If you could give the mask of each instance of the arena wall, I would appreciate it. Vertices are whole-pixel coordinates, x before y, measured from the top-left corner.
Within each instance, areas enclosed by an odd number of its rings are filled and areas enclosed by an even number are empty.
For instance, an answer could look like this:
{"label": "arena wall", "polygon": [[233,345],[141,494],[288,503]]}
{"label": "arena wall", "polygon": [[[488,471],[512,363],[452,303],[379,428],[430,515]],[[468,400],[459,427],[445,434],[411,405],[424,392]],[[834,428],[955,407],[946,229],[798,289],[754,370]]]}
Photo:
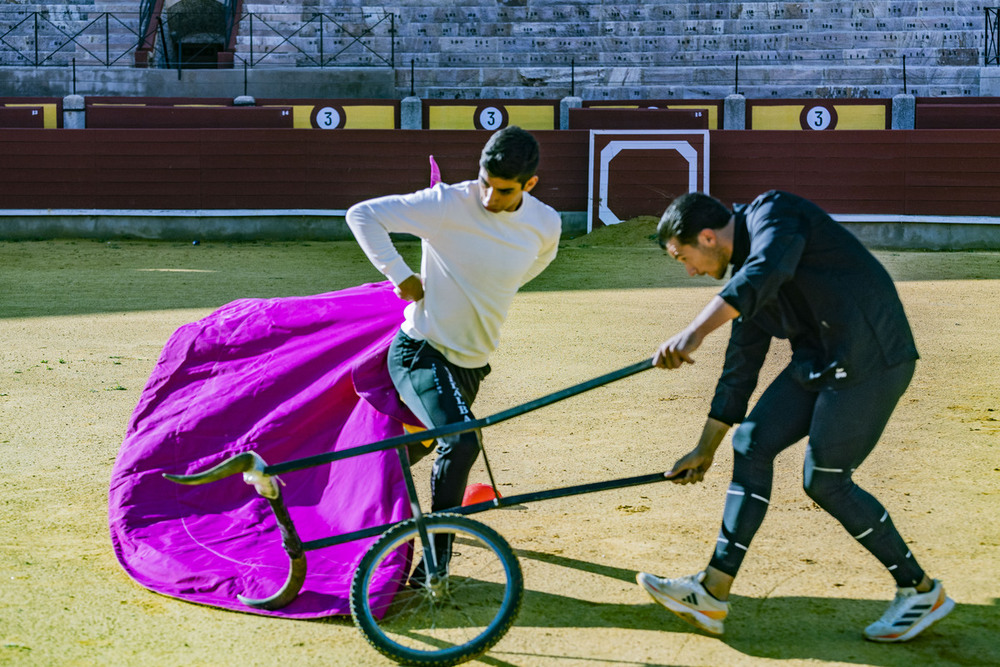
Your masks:
{"label": "arena wall", "polygon": [[[0,130],[0,145],[6,158],[0,168],[0,238],[23,239],[68,236],[96,238],[348,238],[341,216],[352,203],[370,197],[418,189],[428,184],[432,155],[446,182],[474,178],[479,151],[488,133],[474,130],[405,130],[332,132],[248,129],[114,129],[53,132],[41,129]],[[747,201],[768,188],[786,189],[811,198],[832,213],[856,224],[870,223],[891,227],[904,224],[965,225],[962,235],[934,233],[924,238],[879,232],[884,242],[918,243],[918,247],[1000,247],[1000,227],[995,216],[1000,207],[1000,130],[963,130],[796,132],[750,130],[709,132],[711,145],[710,192],[727,203]],[[535,194],[564,214],[566,233],[580,233],[580,221],[589,207],[589,132],[584,130],[536,131],[543,148],[542,177]]]}

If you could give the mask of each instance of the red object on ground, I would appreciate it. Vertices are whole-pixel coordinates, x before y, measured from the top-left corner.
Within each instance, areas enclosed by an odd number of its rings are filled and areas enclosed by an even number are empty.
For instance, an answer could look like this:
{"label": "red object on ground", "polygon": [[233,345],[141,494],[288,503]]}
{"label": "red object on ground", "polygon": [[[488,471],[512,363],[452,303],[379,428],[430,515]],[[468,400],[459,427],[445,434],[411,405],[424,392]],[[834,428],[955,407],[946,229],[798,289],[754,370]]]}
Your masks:
{"label": "red object on ground", "polygon": [[476,483],[467,486],[463,497],[462,506],[467,506],[492,500],[496,497],[501,497],[498,491],[495,493],[493,488],[490,484]]}

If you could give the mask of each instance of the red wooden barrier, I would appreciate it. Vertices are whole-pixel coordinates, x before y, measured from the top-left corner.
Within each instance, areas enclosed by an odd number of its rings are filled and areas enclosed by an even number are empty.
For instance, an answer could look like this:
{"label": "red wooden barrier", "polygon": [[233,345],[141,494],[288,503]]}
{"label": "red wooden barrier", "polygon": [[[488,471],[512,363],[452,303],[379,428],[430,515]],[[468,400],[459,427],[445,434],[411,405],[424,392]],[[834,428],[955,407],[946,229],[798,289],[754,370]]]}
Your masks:
{"label": "red wooden barrier", "polygon": [[[340,131],[237,129],[117,129],[64,131],[0,129],[0,202],[7,209],[343,209],[364,198],[425,188],[429,180],[428,155],[434,155],[446,182],[476,178],[480,151],[490,132],[470,130],[352,130]],[[745,202],[769,188],[786,189],[813,199],[832,213],[996,216],[1000,205],[1000,130],[963,130],[795,132],[755,131],[710,131],[710,192],[727,203]],[[584,211],[588,209],[589,131],[535,131],[543,148],[536,195],[560,211]],[[649,214],[658,215],[666,205],[665,201]]]}
{"label": "red wooden barrier", "polygon": [[42,107],[0,107],[0,128],[44,128],[44,115]]}
{"label": "red wooden barrier", "polygon": [[709,116],[707,107],[703,109],[606,109],[589,107],[591,108],[570,108],[568,117],[569,129],[610,129],[633,130],[683,129],[709,129]]}
{"label": "red wooden barrier", "polygon": [[87,107],[86,121],[88,129],[117,128],[267,128],[273,129],[294,127],[291,107],[219,107],[91,105]]}
{"label": "red wooden barrier", "polygon": [[993,129],[1000,128],[1000,102],[985,104],[927,104],[917,105],[915,109],[915,129]]}

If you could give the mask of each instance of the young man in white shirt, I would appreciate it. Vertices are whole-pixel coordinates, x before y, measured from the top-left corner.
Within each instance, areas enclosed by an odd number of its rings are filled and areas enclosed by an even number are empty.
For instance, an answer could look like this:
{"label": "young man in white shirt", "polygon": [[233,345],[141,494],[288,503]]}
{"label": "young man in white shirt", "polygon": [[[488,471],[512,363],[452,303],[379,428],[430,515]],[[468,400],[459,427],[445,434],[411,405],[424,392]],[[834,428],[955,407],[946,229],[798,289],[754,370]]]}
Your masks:
{"label": "young man in white shirt", "polygon": [[[499,344],[501,326],[517,290],[540,273],[555,258],[561,231],[560,214],[529,194],[538,181],[539,146],[533,135],[513,125],[494,133],[482,150],[477,180],[437,186],[409,194],[381,197],[356,204],[347,211],[347,223],[370,261],[396,286],[396,293],[408,302],[405,319],[390,348],[387,368],[403,401],[428,429],[474,419],[471,410],[481,380],[490,372],[489,358]],[[460,505],[470,471],[479,451],[478,434],[471,432],[438,439],[431,483],[433,512]],[[422,258],[419,274],[411,270],[394,246],[389,233],[408,233],[422,240]],[[409,448],[412,464],[427,454],[431,449],[418,444]]]}

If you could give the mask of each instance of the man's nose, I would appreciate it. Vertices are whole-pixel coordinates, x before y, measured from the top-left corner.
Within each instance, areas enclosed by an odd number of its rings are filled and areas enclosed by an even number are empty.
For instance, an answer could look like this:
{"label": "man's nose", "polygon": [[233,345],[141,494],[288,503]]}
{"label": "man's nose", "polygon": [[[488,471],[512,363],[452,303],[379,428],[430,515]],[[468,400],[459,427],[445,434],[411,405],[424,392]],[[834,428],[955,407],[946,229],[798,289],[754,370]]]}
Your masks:
{"label": "man's nose", "polygon": [[696,268],[690,265],[685,264],[685,267],[690,277],[694,277],[698,275],[698,272]]}

